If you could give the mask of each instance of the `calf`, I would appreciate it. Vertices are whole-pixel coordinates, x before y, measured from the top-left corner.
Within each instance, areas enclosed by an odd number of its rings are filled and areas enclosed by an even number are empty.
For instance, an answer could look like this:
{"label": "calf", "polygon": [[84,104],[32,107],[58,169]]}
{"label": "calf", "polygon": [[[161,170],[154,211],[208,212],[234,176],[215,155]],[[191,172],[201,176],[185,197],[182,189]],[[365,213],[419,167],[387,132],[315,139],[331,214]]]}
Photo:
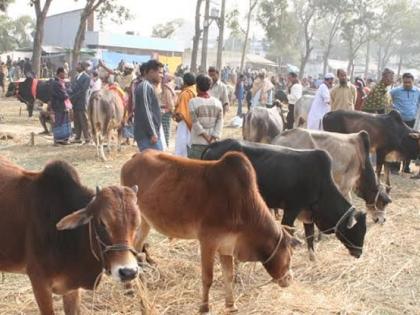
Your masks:
{"label": "calf", "polygon": [[203,154],[202,158],[206,160],[217,160],[228,151],[236,151],[243,152],[249,159],[255,169],[260,192],[269,208],[281,208],[285,211],[281,223],[293,227],[295,219],[299,217],[303,219],[308,246],[310,259],[314,259],[313,237],[314,233],[314,222],[322,232],[328,234],[335,233],[337,237],[349,251],[351,255],[357,258],[361,256],[366,228],[366,214],[358,211],[341,195],[334,182],[331,173],[331,160],[328,154],[322,150],[297,150],[276,146],[228,139],[223,141],[211,144]]}
{"label": "calf", "polygon": [[276,136],[282,132],[283,128],[283,121],[276,107],[270,108],[259,107],[255,107],[250,111],[246,114],[243,120],[243,136],[244,140],[255,142],[270,143]]}
{"label": "calf", "polygon": [[416,159],[420,153],[420,133],[407,126],[403,121],[399,113],[394,110],[387,114],[373,114],[356,111],[346,111],[341,110],[333,112],[327,113],[323,119],[324,130],[342,133],[355,133],[364,130],[369,134],[370,140],[370,148],[372,152],[376,152],[376,172],[379,179],[382,168],[385,164],[385,178],[387,186],[387,193],[391,190],[389,171],[389,166],[384,162],[388,160],[401,160]]}
{"label": "calf", "polygon": [[141,249],[151,227],[168,237],[188,239],[198,239],[200,243],[203,291],[203,296],[200,313],[209,313],[209,291],[213,278],[213,266],[215,254],[219,254],[224,276],[226,305],[229,311],[235,311],[233,292],[233,256],[242,261],[260,261],[276,283],[283,287],[288,286],[292,279],[290,264],[292,252],[291,248],[295,241],[283,228],[276,224],[258,191],[254,169],[243,153],[228,153],[218,162],[197,161],[176,157],[153,150],[147,150],[143,153],[138,153],[124,165],[121,171],[121,182],[127,185],[139,185],[138,201],[143,219],[141,224],[138,244],[136,248]]}
{"label": "calf", "polygon": [[369,159],[369,152],[370,146],[369,135],[364,131],[354,134],[343,134],[321,131],[314,131],[297,128],[283,133],[275,138],[272,144],[290,147],[297,149],[322,149],[328,152],[332,158],[332,170],[334,180],[342,194],[351,202],[351,191],[353,190],[366,202],[366,206],[372,217],[375,222],[384,223],[385,219],[385,207],[392,201],[377,181],[374,171]]}
{"label": "calf", "polygon": [[16,166],[4,159],[0,158],[0,226],[0,272],[27,273],[31,282],[36,301],[42,315],[54,315],[52,293],[63,295],[64,314],[80,314],[80,289],[94,289],[95,284],[104,270],[118,281],[126,281],[134,279],[138,272],[136,253],[133,247],[136,232],[140,224],[140,213],[136,203],[136,188],[113,186],[102,189],[97,189],[96,194],[81,184],[77,171],[65,162],[57,161],[49,163],[42,172],[30,172]]}

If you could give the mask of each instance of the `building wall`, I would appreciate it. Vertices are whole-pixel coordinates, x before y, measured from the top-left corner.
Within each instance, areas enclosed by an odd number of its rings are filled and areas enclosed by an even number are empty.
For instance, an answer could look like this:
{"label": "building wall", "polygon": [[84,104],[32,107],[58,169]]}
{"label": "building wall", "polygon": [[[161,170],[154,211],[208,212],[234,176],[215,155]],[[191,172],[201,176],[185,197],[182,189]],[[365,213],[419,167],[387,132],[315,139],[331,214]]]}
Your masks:
{"label": "building wall", "polygon": [[47,17],[45,23],[43,45],[59,46],[65,48],[72,48],[73,46],[75,36],[79,25],[80,19],[80,15],[82,10],[75,10],[68,12],[64,13],[50,16]]}

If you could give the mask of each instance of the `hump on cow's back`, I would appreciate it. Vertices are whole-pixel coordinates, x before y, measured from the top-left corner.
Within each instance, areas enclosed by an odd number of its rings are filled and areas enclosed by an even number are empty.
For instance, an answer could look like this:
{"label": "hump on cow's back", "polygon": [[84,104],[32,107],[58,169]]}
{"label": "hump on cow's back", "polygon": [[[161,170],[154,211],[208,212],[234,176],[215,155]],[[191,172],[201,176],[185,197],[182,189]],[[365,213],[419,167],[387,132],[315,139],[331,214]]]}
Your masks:
{"label": "hump on cow's back", "polygon": [[[80,184],[80,178],[75,168],[71,165],[65,161],[60,160],[56,160],[48,163],[40,174],[39,181],[47,181],[51,184],[57,184],[57,185],[69,183],[75,183]],[[59,188],[63,189],[67,186],[60,186]]]}
{"label": "hump on cow's back", "polygon": [[226,172],[227,175],[230,171],[234,173],[236,178],[242,179],[246,182],[250,182],[255,176],[255,172],[253,167],[246,155],[240,152],[235,152],[232,151],[225,153],[216,165],[223,168]]}

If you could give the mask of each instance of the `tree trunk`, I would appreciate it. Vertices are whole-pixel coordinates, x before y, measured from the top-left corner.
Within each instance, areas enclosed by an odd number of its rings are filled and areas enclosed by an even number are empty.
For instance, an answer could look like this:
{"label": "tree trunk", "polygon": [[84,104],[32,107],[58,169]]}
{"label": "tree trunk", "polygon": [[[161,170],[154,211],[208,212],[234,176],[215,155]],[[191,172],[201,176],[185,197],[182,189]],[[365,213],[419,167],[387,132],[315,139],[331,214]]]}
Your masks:
{"label": "tree trunk", "polygon": [[398,67],[397,74],[397,78],[399,78],[401,74],[401,72],[403,61],[403,56],[400,52]]}
{"label": "tree trunk", "polygon": [[196,6],[195,27],[195,33],[193,39],[193,44],[191,58],[190,70],[194,73],[197,72],[197,61],[198,51],[201,33],[202,31],[200,24],[200,14],[202,2],[202,0],[197,0]]}
{"label": "tree trunk", "polygon": [[44,20],[42,19],[38,19],[36,24],[36,28],[34,38],[33,46],[32,65],[32,69],[36,77],[40,77],[40,71],[41,67],[40,66],[41,62],[42,50],[42,46],[43,34],[44,30],[43,28],[44,24]]}
{"label": "tree trunk", "polygon": [[381,72],[382,67],[381,63],[382,57],[382,49],[383,48],[379,47],[378,52],[378,56],[377,61],[378,59],[377,72],[377,78],[378,80],[381,76],[381,74],[382,70]]}
{"label": "tree trunk", "polygon": [[368,76],[369,71],[370,57],[370,39],[367,41],[366,52],[365,66],[364,79],[366,80]]}
{"label": "tree trunk", "polygon": [[210,6],[210,0],[204,0],[206,1],[205,6],[205,13],[203,29],[203,30],[202,53],[201,58],[200,72],[206,72],[207,68],[207,62],[208,42],[208,37],[210,22],[209,16]]}
{"label": "tree trunk", "polygon": [[74,69],[79,61],[80,57],[80,51],[82,47],[85,37],[87,21],[87,17],[84,17],[84,13],[82,13],[78,30],[77,31],[74,42],[72,54],[72,68]]}
{"label": "tree trunk", "polygon": [[247,50],[248,43],[250,30],[252,14],[253,11],[256,6],[257,2],[258,1],[254,0],[254,2],[251,1],[253,0],[249,0],[249,9],[247,17],[247,28],[246,28],[244,44],[242,48],[241,62],[240,67],[240,72],[242,73],[244,68],[245,62],[245,58]]}
{"label": "tree trunk", "polygon": [[216,67],[219,69],[223,68],[222,67],[222,55],[224,39],[224,35],[225,17],[225,10],[226,0],[222,0],[221,7],[221,13],[219,23],[219,32],[218,43],[217,58]]}

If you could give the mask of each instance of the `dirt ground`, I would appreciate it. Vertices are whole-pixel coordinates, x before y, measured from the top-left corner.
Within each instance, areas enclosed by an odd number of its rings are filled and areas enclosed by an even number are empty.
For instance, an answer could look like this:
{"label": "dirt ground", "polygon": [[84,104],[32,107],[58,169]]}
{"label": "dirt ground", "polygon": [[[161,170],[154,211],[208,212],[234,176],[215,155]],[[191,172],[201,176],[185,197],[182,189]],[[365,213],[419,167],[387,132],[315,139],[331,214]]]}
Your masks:
{"label": "dirt ground", "polygon": [[[420,314],[420,181],[410,180],[407,175],[392,176],[393,189],[391,195],[393,202],[388,208],[386,223],[382,226],[373,224],[369,218],[364,253],[360,259],[352,258],[341,243],[333,237],[326,237],[316,248],[317,262],[309,262],[305,246],[298,248],[293,256],[294,283],[290,288],[282,289],[272,284],[260,286],[270,279],[260,264],[248,263],[239,266],[235,295],[240,314]],[[118,184],[120,168],[137,150],[135,146],[124,146],[121,153],[113,152],[107,162],[98,161],[94,146],[74,145],[54,148],[51,137],[35,135],[35,146],[29,144],[31,132],[38,133],[41,129],[36,118],[29,119],[23,107],[19,116],[20,104],[14,100],[0,99],[0,136],[6,133],[14,139],[0,140],[0,154],[29,170],[41,170],[47,161],[54,159],[64,159],[76,167],[84,184],[91,187]],[[152,255],[158,263],[157,269],[146,268],[143,276],[149,300],[156,314],[197,314],[201,295],[201,283],[198,242],[177,240],[171,242],[163,236],[153,232],[149,240]],[[83,296],[83,313],[108,314],[140,314],[140,292],[133,297],[126,297],[121,287],[106,278],[95,293],[85,292]],[[0,281],[0,314],[38,314],[37,309],[28,279],[22,275],[4,274]],[[214,282],[210,295],[213,314],[224,314],[223,285],[220,266],[216,264]],[[225,128],[224,137],[241,137],[240,129]],[[54,303],[58,313],[62,314],[62,300],[57,296]],[[355,205],[361,210],[363,205],[360,199],[354,198]],[[226,124],[232,117],[235,109],[231,109]],[[169,149],[173,149],[173,139]]]}

